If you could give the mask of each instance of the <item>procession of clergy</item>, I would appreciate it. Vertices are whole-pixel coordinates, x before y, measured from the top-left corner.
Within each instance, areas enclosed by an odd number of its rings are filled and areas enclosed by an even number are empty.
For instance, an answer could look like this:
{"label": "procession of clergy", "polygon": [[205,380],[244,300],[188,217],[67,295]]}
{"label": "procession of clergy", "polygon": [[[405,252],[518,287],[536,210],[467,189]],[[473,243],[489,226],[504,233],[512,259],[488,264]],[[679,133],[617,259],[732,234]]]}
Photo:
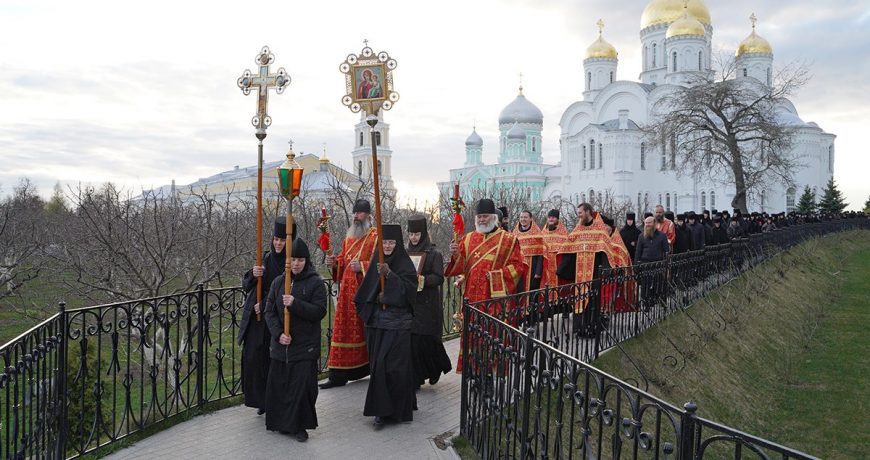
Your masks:
{"label": "procession of clergy", "polygon": [[[627,224],[636,231],[624,241],[610,219],[606,219],[585,202],[577,207],[578,224],[569,234],[556,209],[549,212],[543,229],[536,225],[529,211],[522,212],[514,229],[508,232],[506,208],[497,208],[491,199],[480,199],[475,208],[474,230],[451,242],[447,266],[427,235],[427,220],[421,215],[407,221],[408,244],[405,248],[401,225],[382,225],[384,264],[378,263],[377,232],[370,221],[371,204],[359,199],[353,206],[353,219],[339,254],[325,261],[339,287],[328,359],[328,380],[318,386],[322,389],[340,387],[351,381],[370,376],[363,414],[374,417],[374,430],[393,423],[411,422],[416,405],[416,390],[427,381],[432,385],[453,368],[441,341],[444,316],[440,288],[447,276],[454,277],[470,303],[545,287],[594,280],[602,268],[632,265],[636,241],[645,241],[629,213]],[[292,435],[300,443],[309,439],[307,431],[317,427],[318,366],[321,352],[321,322],[327,312],[327,290],[313,263],[307,244],[292,231],[289,243],[282,218],[275,222],[271,250],[264,257],[262,266],[256,266],[246,273],[242,284],[247,293],[238,340],[243,345],[242,382],[245,404],[264,414],[266,429]],[[657,214],[643,222],[653,230],[647,233],[665,241],[664,246],[653,250],[667,252],[674,241],[673,223]],[[587,309],[574,310],[574,331],[582,335],[591,333]],[[292,244],[290,293],[284,292],[285,244]],[[282,320],[285,308],[292,316],[290,334],[285,336]],[[417,269],[408,253],[426,253]],[[257,280],[262,276],[262,306],[256,302]],[[462,370],[461,354],[456,370]]]}

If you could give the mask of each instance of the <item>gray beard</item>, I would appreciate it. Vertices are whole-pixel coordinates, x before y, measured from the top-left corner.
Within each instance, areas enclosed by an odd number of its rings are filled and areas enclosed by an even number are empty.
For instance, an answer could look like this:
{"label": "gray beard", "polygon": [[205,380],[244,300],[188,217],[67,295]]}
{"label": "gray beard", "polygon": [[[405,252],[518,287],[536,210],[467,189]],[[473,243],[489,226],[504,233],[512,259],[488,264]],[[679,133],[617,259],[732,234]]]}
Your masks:
{"label": "gray beard", "polygon": [[491,232],[495,229],[498,224],[498,222],[493,220],[490,224],[482,225],[475,224],[476,231],[480,233],[486,234]]}
{"label": "gray beard", "polygon": [[368,221],[353,221],[351,225],[348,229],[346,233],[346,237],[356,239],[360,239],[364,237],[371,227],[371,223]]}

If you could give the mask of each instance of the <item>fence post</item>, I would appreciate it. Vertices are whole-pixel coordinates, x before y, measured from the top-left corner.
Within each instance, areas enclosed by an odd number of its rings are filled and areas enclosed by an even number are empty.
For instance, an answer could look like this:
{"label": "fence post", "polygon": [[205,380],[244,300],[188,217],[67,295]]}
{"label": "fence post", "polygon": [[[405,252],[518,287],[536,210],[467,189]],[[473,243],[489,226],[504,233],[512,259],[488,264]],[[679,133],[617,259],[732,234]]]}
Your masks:
{"label": "fence post", "polygon": [[59,313],[58,320],[59,330],[58,334],[59,338],[58,343],[58,371],[55,400],[58,406],[56,410],[59,418],[57,427],[58,432],[55,458],[65,458],[67,435],[68,428],[67,417],[68,396],[67,387],[67,341],[68,331],[67,316],[65,304],[62,300],[59,304]]}
{"label": "fence post", "polygon": [[532,364],[534,357],[534,342],[535,328],[528,328],[526,332],[524,364],[523,400],[522,427],[522,442],[520,456],[521,459],[530,458],[529,450],[532,438],[529,434],[529,424],[531,400],[532,372]]}
{"label": "fence post", "polygon": [[681,415],[680,432],[680,460],[689,460],[694,458],[695,453],[694,451],[696,442],[695,435],[696,431],[695,420],[697,410],[697,406],[694,402],[690,401],[684,404],[685,412]]}
{"label": "fence post", "polygon": [[462,327],[461,331],[459,359],[463,367],[463,371],[461,375],[460,412],[460,435],[464,436],[470,443],[469,434],[466,426],[468,410],[468,375],[470,371],[468,364],[469,334],[469,325],[468,327],[470,309],[468,306],[468,299],[463,298],[460,308],[462,313]]}
{"label": "fence post", "polygon": [[197,405],[202,406],[205,402],[204,375],[205,357],[204,353],[205,337],[206,332],[205,330],[206,324],[205,317],[207,308],[205,300],[204,286],[201,282],[197,287],[197,355],[196,381],[197,383]]}

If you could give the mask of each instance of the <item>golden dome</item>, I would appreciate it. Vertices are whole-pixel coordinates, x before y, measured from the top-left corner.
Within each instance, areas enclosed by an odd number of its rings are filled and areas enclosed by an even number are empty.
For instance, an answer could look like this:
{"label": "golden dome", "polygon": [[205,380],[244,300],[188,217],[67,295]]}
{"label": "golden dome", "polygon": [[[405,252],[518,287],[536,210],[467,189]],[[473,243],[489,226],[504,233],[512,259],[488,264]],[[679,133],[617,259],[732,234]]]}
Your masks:
{"label": "golden dome", "polygon": [[600,18],[596,24],[599,29],[599,34],[598,39],[591,44],[586,50],[585,59],[594,58],[600,58],[617,59],[618,54],[615,47],[605,40],[603,39],[602,35],[604,24]]}
{"label": "golden dome", "polygon": [[749,53],[758,53],[773,54],[772,48],[768,41],[755,33],[757,17],[753,13],[750,17],[752,24],[752,33],[740,43],[736,51],[736,56],[740,56]]}
{"label": "golden dome", "polygon": [[666,34],[666,38],[670,38],[676,36],[699,35],[705,35],[706,31],[702,23],[698,20],[688,15],[688,8],[684,7],[683,16],[672,23],[668,28]]}
{"label": "golden dome", "polygon": [[[642,14],[641,23],[641,30],[656,24],[669,23],[678,20],[683,16],[683,11],[686,6],[685,0],[652,0],[647,6]],[[688,13],[691,17],[696,19],[705,25],[712,25],[710,13],[703,0],[689,0],[687,5]]]}

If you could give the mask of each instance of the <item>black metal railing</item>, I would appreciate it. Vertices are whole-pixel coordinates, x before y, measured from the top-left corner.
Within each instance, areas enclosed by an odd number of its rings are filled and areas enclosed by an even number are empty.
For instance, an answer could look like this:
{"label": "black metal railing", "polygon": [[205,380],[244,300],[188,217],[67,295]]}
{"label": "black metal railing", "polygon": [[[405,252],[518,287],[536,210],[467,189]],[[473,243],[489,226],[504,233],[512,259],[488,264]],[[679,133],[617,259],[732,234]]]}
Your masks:
{"label": "black metal railing", "polygon": [[[195,291],[146,299],[66,310],[62,303],[59,312],[0,348],[0,458],[68,458],[81,456],[159,423],[212,403],[241,395],[241,346],[236,342],[245,294],[240,287],[208,289],[201,286]],[[324,320],[320,372],[326,371],[338,285],[327,278],[328,310]],[[455,335],[450,317],[461,308],[461,297],[452,283],[445,283],[443,290],[445,312],[444,337]]]}
{"label": "black metal railing", "polygon": [[[678,458],[698,458],[705,453],[720,452],[728,442],[737,451],[727,455],[739,459],[742,449],[775,452],[782,458],[807,458],[811,457],[694,416],[694,410],[676,408],[643,392],[649,387],[643,375],[626,383],[586,365],[601,353],[643,332],[675,312],[683,310],[710,291],[734,279],[737,275],[804,241],[835,232],[870,227],[869,219],[848,219],[790,227],[691,252],[670,256],[666,260],[624,268],[600,269],[601,277],[590,281],[558,286],[464,305],[462,418],[461,430],[483,458],[543,457],[598,458],[616,453],[637,459],[640,451]],[[650,413],[656,421],[653,431],[641,431],[638,425],[649,427]],[[619,415],[630,409],[631,417]],[[684,428],[691,422],[692,430]]]}

